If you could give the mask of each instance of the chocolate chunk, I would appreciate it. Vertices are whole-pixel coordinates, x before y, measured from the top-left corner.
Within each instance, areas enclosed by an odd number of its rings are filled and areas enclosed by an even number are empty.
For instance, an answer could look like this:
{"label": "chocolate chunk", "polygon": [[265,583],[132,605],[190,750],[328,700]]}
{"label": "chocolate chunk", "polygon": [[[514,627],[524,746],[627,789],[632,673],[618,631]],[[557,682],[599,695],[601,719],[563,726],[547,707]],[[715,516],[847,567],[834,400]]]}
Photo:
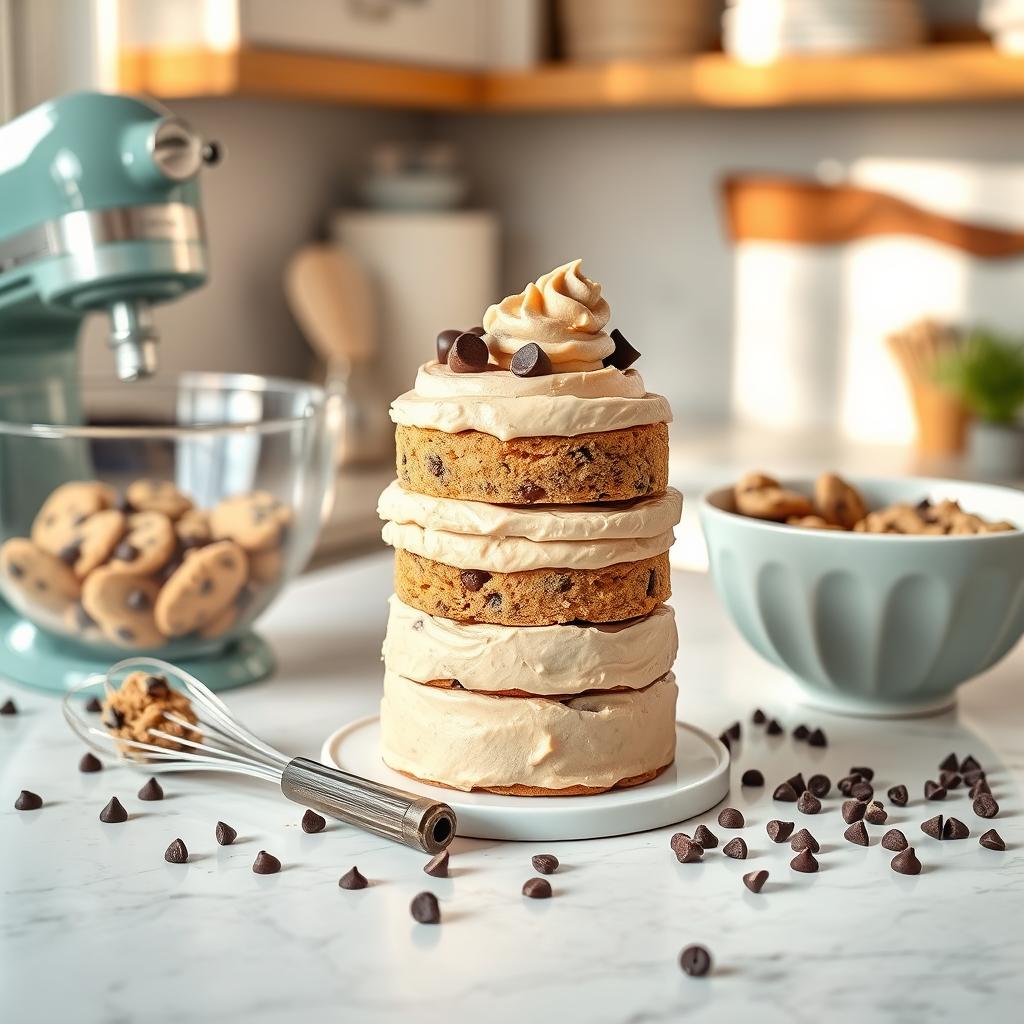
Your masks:
{"label": "chocolate chunk", "polygon": [[491,593],[486,596],[484,604],[487,608],[498,612],[502,606],[502,595],[498,593]]}
{"label": "chocolate chunk", "polygon": [[718,737],[719,742],[729,750],[731,751],[732,742],[730,738],[726,732],[721,732]]}
{"label": "chocolate chunk", "polygon": [[700,824],[695,831],[693,838],[694,841],[700,844],[702,848],[707,849],[717,848],[719,840],[705,825]]}
{"label": "chocolate chunk", "polygon": [[113,552],[113,558],[120,561],[130,562],[139,556],[139,550],[134,545],[127,541],[123,541],[116,546]]}
{"label": "chocolate chunk", "polygon": [[541,854],[531,857],[531,863],[534,869],[540,873],[546,875],[552,874],[559,868],[559,862],[556,856],[548,854]]}
{"label": "chocolate chunk", "polygon": [[176,838],[167,848],[164,854],[164,858],[166,862],[174,864],[182,864],[187,862],[189,855],[185,844],[181,838]]}
{"label": "chocolate chunk", "polygon": [[969,796],[973,799],[983,794],[991,794],[991,790],[986,779],[982,778],[972,785],[969,792]]}
{"label": "chocolate chunk", "polygon": [[489,572],[482,570],[464,570],[460,573],[460,577],[463,587],[468,591],[473,592],[477,592],[492,578]]}
{"label": "chocolate chunk", "polygon": [[932,780],[927,780],[924,785],[924,795],[926,799],[935,801],[944,800],[947,794],[945,788],[938,783]]}
{"label": "chocolate chunk", "polygon": [[215,838],[217,843],[222,846],[227,846],[232,845],[237,837],[237,831],[229,825],[221,821],[218,821],[215,828]]}
{"label": "chocolate chunk", "polygon": [[820,800],[808,791],[804,791],[801,795],[797,803],[797,809],[803,813],[813,815],[820,813],[822,805]]}
{"label": "chocolate chunk", "polygon": [[935,839],[941,839],[944,824],[943,815],[937,815],[920,824],[921,830],[927,835]]}
{"label": "chocolate chunk", "polygon": [[975,814],[983,818],[989,819],[995,817],[998,813],[1000,807],[990,793],[982,793],[975,798],[972,806]]}
{"label": "chocolate chunk", "polygon": [[753,787],[762,787],[764,784],[764,777],[761,771],[754,769],[748,769],[743,774],[741,778],[741,785]]}
{"label": "chocolate chunk", "polygon": [[831,783],[828,777],[822,774],[815,774],[808,779],[807,784],[807,788],[812,794],[820,799],[826,797],[830,791],[831,787]]}
{"label": "chocolate chunk", "polygon": [[872,801],[866,808],[864,816],[864,820],[871,824],[878,825],[884,824],[887,820],[887,813],[882,804],[878,801]]}
{"label": "chocolate chunk", "polygon": [[447,364],[452,371],[459,374],[481,372],[486,368],[489,358],[489,352],[486,343],[476,334],[464,332],[453,341],[448,353]]}
{"label": "chocolate chunk", "polygon": [[546,490],[531,481],[526,481],[516,489],[525,503],[532,503],[542,501],[547,495]]}
{"label": "chocolate chunk", "polygon": [[142,588],[134,588],[126,594],[124,601],[125,606],[130,610],[135,611],[145,611],[149,606],[150,602],[147,594]]}
{"label": "chocolate chunk", "polygon": [[82,538],[76,538],[60,548],[57,553],[57,557],[67,565],[72,566],[79,558],[81,554],[83,542]]}
{"label": "chocolate chunk", "polygon": [[854,844],[866,847],[869,845],[869,836],[863,821],[859,820],[851,824],[844,832],[844,838]]}
{"label": "chocolate chunk", "polygon": [[348,890],[358,890],[365,889],[369,884],[367,880],[361,873],[355,865],[351,869],[340,877],[338,884],[340,888]]}
{"label": "chocolate chunk", "polygon": [[842,816],[845,822],[849,824],[862,819],[866,813],[867,805],[864,801],[853,799],[845,801],[842,805],[841,810]]}
{"label": "chocolate chunk", "polygon": [[531,342],[518,349],[510,361],[510,370],[516,377],[529,378],[550,375],[552,371],[551,361],[546,352],[535,343]]}
{"label": "chocolate chunk", "polygon": [[128,813],[115,795],[101,811],[99,817],[100,821],[106,823],[122,823],[128,820]]}
{"label": "chocolate chunk", "polygon": [[874,771],[872,768],[864,766],[852,766],[849,771],[851,775],[856,774],[860,775],[864,780],[869,782],[873,780],[874,776]]}
{"label": "chocolate chunk", "polygon": [[732,740],[739,740],[741,737],[741,722],[736,721],[727,728],[726,732]]}
{"label": "chocolate chunk", "polygon": [[907,875],[919,875],[922,869],[922,866],[915,853],[913,847],[908,848],[896,854],[891,861],[891,868],[896,872]]}
{"label": "chocolate chunk", "polygon": [[159,801],[164,799],[164,792],[162,788],[155,778],[151,777],[140,789],[137,794],[138,799],[145,801]]}
{"label": "chocolate chunk", "polygon": [[124,715],[114,707],[110,706],[105,708],[100,722],[108,729],[113,730],[119,729],[125,723]]}
{"label": "chocolate chunk", "polygon": [[955,753],[949,753],[938,765],[939,769],[952,772],[956,772],[959,767],[959,762]]}
{"label": "chocolate chunk", "polygon": [[613,353],[603,359],[604,367],[614,367],[620,370],[625,370],[640,358],[640,353],[632,347],[623,334],[617,329],[613,329],[609,334],[615,345]]}
{"label": "chocolate chunk", "polygon": [[100,713],[102,710],[102,704],[97,697],[93,696],[85,703],[85,711],[89,713]]}
{"label": "chocolate chunk", "polygon": [[157,675],[148,675],[145,680],[146,692],[149,697],[157,699],[163,699],[168,697],[170,693],[170,688],[166,677]]}
{"label": "chocolate chunk", "polygon": [[94,773],[102,770],[103,765],[97,757],[89,751],[83,755],[78,764],[78,770],[83,773]]}
{"label": "chocolate chunk", "polygon": [[308,808],[304,813],[301,820],[301,827],[304,832],[308,834],[315,834],[324,830],[326,826],[326,819],[321,815]]}
{"label": "chocolate chunk", "polygon": [[813,747],[819,748],[823,748],[827,747],[827,736],[821,728],[815,728],[808,737],[808,744]]}
{"label": "chocolate chunk", "polygon": [[426,457],[426,465],[428,470],[434,477],[439,478],[444,474],[444,464],[440,457],[434,453],[429,453]]}
{"label": "chocolate chunk", "polygon": [[703,977],[710,972],[712,965],[711,953],[704,947],[700,945],[690,945],[683,949],[679,957],[680,968],[687,975],[693,977]]}
{"label": "chocolate chunk", "polygon": [[939,784],[944,787],[947,791],[954,790],[960,787],[963,781],[961,776],[957,772],[943,771],[939,777]]}
{"label": "chocolate chunk", "polygon": [[873,797],[874,791],[872,786],[866,780],[855,784],[851,787],[850,794],[855,800],[868,801]]}
{"label": "chocolate chunk", "polygon": [[676,833],[671,838],[670,845],[679,863],[696,863],[702,860],[704,849],[702,845],[683,833]]}
{"label": "chocolate chunk", "polygon": [[436,339],[436,351],[437,361],[442,364],[446,364],[451,347],[455,340],[462,332],[457,329],[448,329],[440,332]]}
{"label": "chocolate chunk", "polygon": [[425,864],[423,869],[425,873],[433,877],[445,878],[449,877],[449,852],[446,849],[433,857]]}
{"label": "chocolate chunk", "polygon": [[996,830],[987,830],[979,839],[979,844],[984,847],[991,850],[1000,851],[1006,850],[1005,843]]}
{"label": "chocolate chunk", "polygon": [[756,725],[766,724],[767,718],[764,712],[760,709],[755,709],[752,715],[751,722]]}
{"label": "chocolate chunk", "polygon": [[769,735],[779,735],[783,732],[783,728],[777,720],[773,718],[769,722],[766,728],[766,733]]}
{"label": "chocolate chunk", "polygon": [[898,829],[891,829],[884,834],[881,840],[881,846],[886,849],[891,851],[898,852],[907,848],[909,844],[903,832]]}
{"label": "chocolate chunk", "polygon": [[789,783],[785,782],[777,786],[773,793],[773,799],[785,802],[796,802],[798,798],[797,793]]}
{"label": "chocolate chunk", "polygon": [[252,871],[257,874],[271,874],[279,872],[282,866],[279,859],[263,850],[260,850],[255,859],[252,866]]}
{"label": "chocolate chunk", "polygon": [[977,782],[985,780],[986,777],[985,772],[979,769],[980,770],[972,770],[964,773],[962,777],[965,784],[969,786],[973,786],[977,784]]}
{"label": "chocolate chunk", "polygon": [[722,851],[724,855],[732,859],[746,859],[748,852],[747,845],[741,837],[735,837],[724,846]]}
{"label": "chocolate chunk", "polygon": [[741,812],[735,808],[729,807],[725,807],[720,813],[717,820],[720,826],[724,828],[735,829],[744,827],[744,818]]}
{"label": "chocolate chunk", "polygon": [[803,773],[798,772],[785,781],[792,787],[794,791],[798,796],[807,789],[806,783],[802,774]]}
{"label": "chocolate chunk", "polygon": [[796,823],[782,821],[775,819],[771,819],[766,825],[766,831],[770,839],[776,843],[782,843],[788,840],[794,829]]}
{"label": "chocolate chunk", "polygon": [[552,895],[552,889],[550,884],[546,879],[537,877],[527,880],[523,885],[522,890],[522,894],[527,897],[533,899],[549,899]]}
{"label": "chocolate chunk", "polygon": [[793,870],[803,873],[816,873],[819,869],[819,865],[810,849],[803,849],[790,861],[790,865]]}
{"label": "chocolate chunk", "polygon": [[968,838],[970,834],[969,828],[961,821],[953,817],[949,817],[945,821],[942,832],[942,840],[960,840]]}
{"label": "chocolate chunk", "polygon": [[900,784],[890,788],[887,792],[887,796],[891,803],[901,807],[906,806],[909,800],[908,788],[904,785]]}
{"label": "chocolate chunk", "polygon": [[410,906],[410,912],[413,918],[419,923],[433,925],[440,923],[440,911],[437,899],[432,892],[421,892],[412,899]]}
{"label": "chocolate chunk", "polygon": [[16,810],[23,811],[27,811],[40,809],[43,805],[42,799],[39,795],[27,790],[22,790],[16,800],[14,806]]}
{"label": "chocolate chunk", "polygon": [[755,894],[760,893],[769,876],[768,870],[761,870],[747,873],[742,876],[743,882],[747,889]]}
{"label": "chocolate chunk", "polygon": [[800,724],[794,729],[792,734],[794,739],[798,741],[803,741],[807,739],[810,734],[809,728],[805,724]]}
{"label": "chocolate chunk", "polygon": [[12,716],[18,713],[17,707],[13,699],[8,698],[0,707],[0,715],[7,716]]}
{"label": "chocolate chunk", "polygon": [[966,775],[968,772],[981,770],[981,766],[977,760],[971,755],[967,755],[961,762],[959,766],[959,770],[962,775]]}
{"label": "chocolate chunk", "polygon": [[790,846],[792,850],[797,851],[808,849],[815,853],[819,852],[820,848],[819,844],[813,835],[805,828],[797,832],[792,838],[790,842]]}

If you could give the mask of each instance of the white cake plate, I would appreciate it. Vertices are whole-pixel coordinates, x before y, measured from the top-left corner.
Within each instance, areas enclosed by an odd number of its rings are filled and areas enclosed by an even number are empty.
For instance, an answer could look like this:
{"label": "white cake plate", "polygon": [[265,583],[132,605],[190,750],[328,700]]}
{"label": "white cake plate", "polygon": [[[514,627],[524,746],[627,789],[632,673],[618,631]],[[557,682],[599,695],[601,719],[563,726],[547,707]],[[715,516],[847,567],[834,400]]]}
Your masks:
{"label": "white cake plate", "polygon": [[322,762],[360,776],[447,803],[458,815],[457,835],[474,838],[519,841],[554,841],[597,838],[638,832],[674,824],[706,812],[725,797],[729,789],[729,753],[719,741],[694,726],[676,722],[677,742],[675,763],[653,781],[642,785],[584,797],[514,797],[478,792],[468,793],[418,782],[387,767],[381,759],[379,717],[356,720],[333,733],[322,746]]}

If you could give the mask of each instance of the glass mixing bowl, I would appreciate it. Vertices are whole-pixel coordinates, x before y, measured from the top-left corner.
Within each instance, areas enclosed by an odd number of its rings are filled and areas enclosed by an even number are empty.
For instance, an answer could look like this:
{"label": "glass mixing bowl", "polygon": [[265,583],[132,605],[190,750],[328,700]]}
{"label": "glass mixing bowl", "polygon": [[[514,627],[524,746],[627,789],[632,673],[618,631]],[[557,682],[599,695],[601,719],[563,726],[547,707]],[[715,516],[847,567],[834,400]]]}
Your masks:
{"label": "glass mixing bowl", "polygon": [[[0,421],[0,594],[15,614],[0,606],[0,673],[59,689],[79,674],[67,666],[108,664],[131,653],[149,654],[182,664],[236,654],[235,661],[250,659],[249,670],[235,672],[235,683],[269,670],[269,655],[252,650],[251,625],[307,562],[332,497],[334,435],[339,417],[335,399],[311,384],[248,375],[189,374],[168,382],[117,383],[87,378],[81,390],[81,408],[56,414],[85,425]],[[6,392],[0,382],[0,410],[16,418],[22,409],[61,408],[60,397],[22,386]]]}

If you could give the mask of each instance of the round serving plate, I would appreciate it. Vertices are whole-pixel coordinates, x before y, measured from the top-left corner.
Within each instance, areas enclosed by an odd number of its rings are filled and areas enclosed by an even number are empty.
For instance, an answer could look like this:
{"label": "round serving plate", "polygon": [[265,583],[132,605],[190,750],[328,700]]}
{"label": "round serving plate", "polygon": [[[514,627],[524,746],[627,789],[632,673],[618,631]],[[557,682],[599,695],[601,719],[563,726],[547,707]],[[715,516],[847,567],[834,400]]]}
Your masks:
{"label": "round serving plate", "polygon": [[471,838],[520,841],[555,841],[596,838],[639,832],[674,824],[706,812],[726,796],[729,789],[729,753],[718,740],[694,726],[676,722],[677,742],[675,762],[651,783],[592,796],[562,797],[512,797],[480,792],[468,793],[418,782],[385,766],[380,755],[380,721],[374,716],[351,722],[328,737],[322,748],[322,762],[365,778],[447,803],[458,816],[458,835]]}

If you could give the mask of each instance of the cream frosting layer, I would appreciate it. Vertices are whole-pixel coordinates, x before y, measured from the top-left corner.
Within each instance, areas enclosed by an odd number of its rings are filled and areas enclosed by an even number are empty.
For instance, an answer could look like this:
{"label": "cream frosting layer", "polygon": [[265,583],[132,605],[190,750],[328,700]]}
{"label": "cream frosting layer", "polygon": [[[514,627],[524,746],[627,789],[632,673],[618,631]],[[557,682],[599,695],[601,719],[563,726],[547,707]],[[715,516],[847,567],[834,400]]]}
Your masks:
{"label": "cream frosting layer", "polygon": [[563,702],[540,698],[494,697],[466,691],[453,691],[423,685],[386,670],[381,708],[381,754],[391,768],[467,791],[476,788],[520,785],[557,790],[579,785],[600,788],[661,768],[673,761],[676,743],[675,716],[677,689],[673,673],[668,673],[645,689],[576,697]]}
{"label": "cream frosting layer", "polygon": [[678,641],[673,610],[661,604],[643,618],[611,624],[514,627],[482,623],[464,623],[430,615],[408,606],[395,595],[390,598],[390,611],[382,654],[387,670],[419,683],[456,678],[467,691],[519,690],[543,696],[577,694],[587,691],[625,687],[639,690],[670,671],[677,653]]}
{"label": "cream frosting layer", "polygon": [[529,283],[522,292],[508,297],[487,309],[482,320],[491,357],[501,366],[507,368],[515,351],[532,341],[544,350],[557,370],[595,370],[601,368],[603,359],[614,352],[615,344],[604,331],[610,317],[610,307],[602,295],[602,286],[581,273],[581,260],[577,259],[543,275],[534,283]]}
{"label": "cream frosting layer", "polygon": [[645,384],[639,372],[631,368],[624,371],[609,367],[587,372],[559,372],[537,377],[521,378],[496,366],[489,366],[486,370],[476,373],[456,374],[447,365],[434,361],[422,365],[417,372],[414,388],[417,396],[430,398],[501,397],[523,398],[528,397],[624,398],[637,399],[646,396]]}
{"label": "cream frosting layer", "polygon": [[683,495],[672,487],[664,494],[635,501],[601,505],[553,505],[511,506],[425,495],[404,489],[396,479],[380,495],[377,510],[380,518],[402,524],[414,524],[423,528],[461,534],[500,537],[518,537],[541,542],[655,537],[671,530],[681,519]]}

